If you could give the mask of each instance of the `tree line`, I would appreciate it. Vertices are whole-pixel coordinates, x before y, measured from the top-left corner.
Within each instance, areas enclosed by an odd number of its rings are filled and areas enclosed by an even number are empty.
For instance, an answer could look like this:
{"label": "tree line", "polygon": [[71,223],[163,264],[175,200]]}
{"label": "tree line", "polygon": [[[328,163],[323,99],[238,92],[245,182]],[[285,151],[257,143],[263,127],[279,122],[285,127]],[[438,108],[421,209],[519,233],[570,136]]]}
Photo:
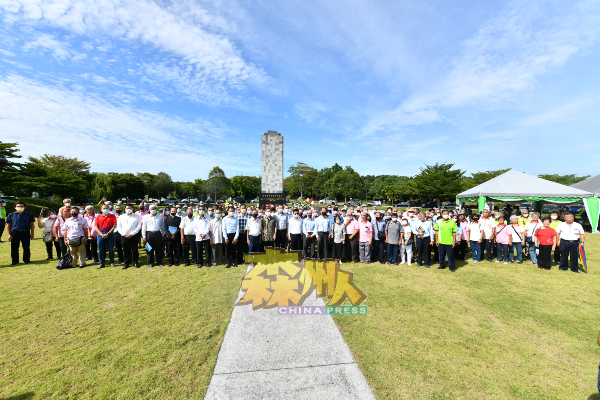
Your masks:
{"label": "tree line", "polygon": [[[209,173],[207,179],[198,178],[191,182],[173,181],[170,175],[164,172],[153,174],[146,172],[136,173],[90,172],[90,162],[64,156],[47,154],[37,157],[29,157],[22,163],[17,143],[0,143],[0,193],[20,197],[29,197],[35,192],[42,198],[55,197],[59,198],[68,197],[80,202],[105,198],[113,200],[118,198],[141,199],[147,195],[151,198],[162,198],[170,195],[178,199],[195,198],[204,200],[208,198],[233,197],[253,198],[258,196],[261,190],[261,177],[239,175],[229,178],[221,168],[216,165]],[[343,167],[337,164],[320,170],[299,162],[288,169],[288,176],[284,180],[284,192],[288,198],[328,198],[346,202],[350,199],[370,199],[386,201],[447,200],[453,201],[458,193],[472,188],[509,170],[505,169],[479,172],[467,175],[465,171],[455,168],[453,163],[438,163],[422,167],[416,176],[388,175],[361,175],[350,166]],[[543,174],[538,177],[566,185],[571,185],[590,176]]]}

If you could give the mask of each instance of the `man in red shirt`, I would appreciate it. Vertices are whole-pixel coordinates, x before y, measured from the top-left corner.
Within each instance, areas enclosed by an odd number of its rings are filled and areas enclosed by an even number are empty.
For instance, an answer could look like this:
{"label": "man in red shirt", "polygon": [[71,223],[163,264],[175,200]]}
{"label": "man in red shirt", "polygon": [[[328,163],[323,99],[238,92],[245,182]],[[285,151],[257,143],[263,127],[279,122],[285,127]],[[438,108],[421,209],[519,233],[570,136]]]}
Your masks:
{"label": "man in red shirt", "polygon": [[106,248],[108,246],[110,266],[115,268],[114,259],[114,243],[115,239],[114,231],[117,225],[117,219],[115,215],[110,213],[110,211],[107,205],[102,205],[102,214],[95,219],[95,227],[97,234],[99,261],[100,264],[97,269],[103,268],[105,263],[106,253]]}

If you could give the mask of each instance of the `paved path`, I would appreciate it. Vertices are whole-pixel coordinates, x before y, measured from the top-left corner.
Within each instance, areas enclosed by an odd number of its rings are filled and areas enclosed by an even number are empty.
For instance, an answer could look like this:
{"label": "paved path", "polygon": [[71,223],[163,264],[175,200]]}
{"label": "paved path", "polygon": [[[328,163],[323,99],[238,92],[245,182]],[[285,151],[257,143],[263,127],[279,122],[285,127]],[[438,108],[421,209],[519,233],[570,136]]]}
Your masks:
{"label": "paved path", "polygon": [[[253,311],[251,305],[235,306],[220,350],[213,376],[209,385],[205,399],[346,399],[374,399],[372,392],[333,320],[331,316],[299,315],[295,316],[277,315],[277,309],[260,309]],[[323,300],[317,298],[315,292],[302,305],[324,306]],[[236,303],[244,294],[240,291]],[[346,318],[361,318],[350,316]]]}

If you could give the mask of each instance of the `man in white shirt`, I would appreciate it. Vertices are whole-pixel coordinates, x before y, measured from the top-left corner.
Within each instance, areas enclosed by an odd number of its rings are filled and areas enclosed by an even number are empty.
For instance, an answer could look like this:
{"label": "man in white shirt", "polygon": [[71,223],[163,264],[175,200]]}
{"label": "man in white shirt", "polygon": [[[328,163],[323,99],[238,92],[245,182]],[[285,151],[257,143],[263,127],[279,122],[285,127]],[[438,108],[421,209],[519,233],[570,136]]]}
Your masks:
{"label": "man in white shirt", "polygon": [[129,268],[132,261],[135,268],[139,268],[139,253],[137,244],[141,229],[141,215],[134,213],[132,204],[127,204],[125,208],[125,214],[120,216],[117,220],[117,228],[120,234],[123,251],[124,263],[123,270]]}
{"label": "man in white shirt", "polygon": [[287,248],[288,226],[289,218],[288,214],[284,214],[284,205],[277,205],[277,214],[275,214],[275,218],[277,221],[277,230],[276,237],[275,246],[283,249]]}
{"label": "man in white shirt", "polygon": [[204,210],[201,209],[198,216],[194,219],[194,231],[196,235],[195,239],[196,241],[196,253],[197,267],[200,268],[205,265],[203,258],[203,251],[206,255],[206,266],[211,268],[212,262],[212,234],[211,230],[210,219],[204,215]]}
{"label": "man in white shirt", "polygon": [[249,248],[249,253],[260,252],[260,247],[262,227],[262,220],[258,218],[258,210],[252,210],[251,218],[247,221],[246,228],[246,238]]}
{"label": "man in white shirt", "polygon": [[482,233],[481,240],[481,257],[479,261],[483,261],[484,256],[487,251],[487,261],[491,262],[493,261],[492,254],[493,240],[496,224],[494,218],[490,216],[488,210],[484,209],[482,212],[482,216],[480,220],[480,224]]}
{"label": "man in white shirt", "polygon": [[302,225],[303,221],[299,217],[299,210],[294,208],[292,217],[289,222],[288,229],[288,241],[290,241],[290,250],[302,250]]}
{"label": "man in white shirt", "polygon": [[214,212],[214,217],[210,221],[210,225],[212,236],[212,246],[213,258],[212,256],[213,265],[220,265],[225,264],[225,260],[224,241],[222,227],[222,212],[218,207]]}
{"label": "man in white shirt", "polygon": [[192,256],[191,263],[196,265],[196,254],[195,235],[193,223],[194,214],[193,207],[186,208],[186,213],[182,215],[181,220],[179,227],[181,232],[181,243],[183,248],[184,266],[190,266],[190,251],[191,249]]}
{"label": "man in white shirt", "polygon": [[578,250],[579,246],[584,244],[585,240],[584,235],[584,230],[581,224],[574,222],[574,216],[571,212],[567,212],[564,217],[565,221],[560,223],[556,229],[557,235],[557,246],[559,246],[561,250],[561,256],[559,270],[567,271],[568,267],[568,259],[570,255],[571,272],[579,273],[578,268]]}
{"label": "man in white shirt", "polygon": [[528,248],[528,253],[530,257],[528,264],[533,264],[537,266],[537,258],[536,249],[534,243],[534,236],[537,231],[543,227],[542,221],[539,220],[540,214],[534,211],[531,215],[531,220],[525,223],[526,237],[525,241]]}
{"label": "man in white shirt", "polygon": [[150,244],[150,249],[147,248],[147,262],[149,267],[154,267],[155,254],[156,254],[156,258],[159,265],[164,266],[163,261],[162,262],[164,253],[163,248],[163,242],[166,235],[164,228],[164,219],[158,212],[158,207],[154,204],[149,205],[149,214],[144,217],[142,227],[142,238],[145,244]]}

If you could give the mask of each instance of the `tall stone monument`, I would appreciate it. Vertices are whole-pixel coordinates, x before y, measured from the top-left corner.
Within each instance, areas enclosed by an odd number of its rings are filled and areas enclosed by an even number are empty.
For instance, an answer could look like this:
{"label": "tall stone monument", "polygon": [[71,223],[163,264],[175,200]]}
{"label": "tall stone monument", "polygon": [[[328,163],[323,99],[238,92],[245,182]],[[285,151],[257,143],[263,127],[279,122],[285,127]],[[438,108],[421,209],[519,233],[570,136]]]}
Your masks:
{"label": "tall stone monument", "polygon": [[285,198],[283,190],[283,136],[276,131],[270,130],[262,135],[262,167],[261,171],[262,175],[262,179],[261,194],[259,198],[259,205],[262,206],[268,204],[285,204]]}

